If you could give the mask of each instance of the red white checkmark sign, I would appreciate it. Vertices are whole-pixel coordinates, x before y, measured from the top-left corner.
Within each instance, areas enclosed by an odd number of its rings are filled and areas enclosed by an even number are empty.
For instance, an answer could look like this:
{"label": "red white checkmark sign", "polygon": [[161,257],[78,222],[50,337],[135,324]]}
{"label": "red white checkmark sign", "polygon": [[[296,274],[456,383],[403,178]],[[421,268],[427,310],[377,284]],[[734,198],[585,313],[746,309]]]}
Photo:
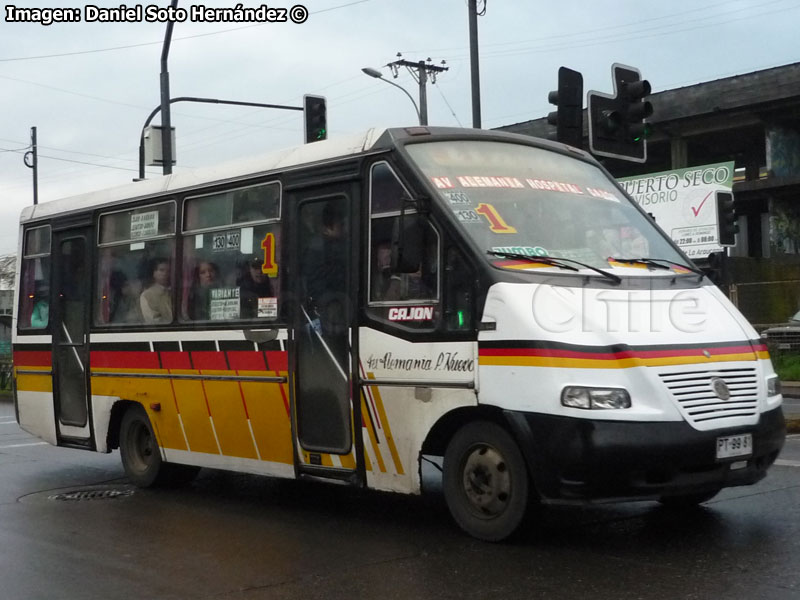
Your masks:
{"label": "red white checkmark sign", "polygon": [[708,198],[712,195],[713,191],[707,194],[697,208],[693,207],[690,207],[695,217],[697,217],[704,204]]}

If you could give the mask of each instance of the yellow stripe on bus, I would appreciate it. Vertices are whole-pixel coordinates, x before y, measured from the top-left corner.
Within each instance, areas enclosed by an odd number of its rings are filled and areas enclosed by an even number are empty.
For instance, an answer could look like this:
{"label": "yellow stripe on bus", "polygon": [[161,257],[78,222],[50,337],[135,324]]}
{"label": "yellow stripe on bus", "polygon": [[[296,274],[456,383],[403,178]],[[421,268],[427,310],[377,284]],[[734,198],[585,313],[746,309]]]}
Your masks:
{"label": "yellow stripe on bus", "polygon": [[53,393],[52,380],[52,375],[48,370],[46,373],[38,374],[16,374],[16,386],[18,391],[27,392],[44,392]]}
{"label": "yellow stripe on bus", "polygon": [[[398,475],[403,475],[404,471],[393,437],[378,387],[372,389],[380,419],[383,426],[384,435],[387,441],[395,466],[396,471]],[[369,379],[373,379],[372,374],[368,374]]]}
{"label": "yellow stripe on bus", "polygon": [[734,354],[714,355],[710,358],[703,356],[677,356],[657,358],[629,358],[612,360],[553,357],[509,356],[479,356],[479,365],[484,366],[524,366],[570,368],[618,369],[622,368],[701,364],[712,362],[752,361],[756,359],[752,352]]}
{"label": "yellow stripe on bus", "polygon": [[377,438],[372,426],[372,421],[369,415],[369,412],[367,407],[365,391],[362,389],[361,397],[362,401],[362,409],[363,421],[367,430],[380,472],[385,473],[386,469],[378,444]]}

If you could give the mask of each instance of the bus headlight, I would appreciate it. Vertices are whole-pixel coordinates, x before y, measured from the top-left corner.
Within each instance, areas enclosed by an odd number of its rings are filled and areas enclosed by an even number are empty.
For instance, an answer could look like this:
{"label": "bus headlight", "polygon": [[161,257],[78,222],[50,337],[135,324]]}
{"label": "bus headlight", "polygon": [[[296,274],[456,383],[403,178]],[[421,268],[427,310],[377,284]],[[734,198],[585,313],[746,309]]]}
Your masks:
{"label": "bus headlight", "polygon": [[630,408],[631,402],[630,396],[626,389],[618,388],[594,388],[578,386],[567,386],[562,390],[561,401],[562,405],[569,407],[584,409],[619,409]]}
{"label": "bus headlight", "polygon": [[779,377],[776,375],[771,376],[766,379],[767,386],[767,392],[768,396],[775,396],[781,394],[781,385]]}

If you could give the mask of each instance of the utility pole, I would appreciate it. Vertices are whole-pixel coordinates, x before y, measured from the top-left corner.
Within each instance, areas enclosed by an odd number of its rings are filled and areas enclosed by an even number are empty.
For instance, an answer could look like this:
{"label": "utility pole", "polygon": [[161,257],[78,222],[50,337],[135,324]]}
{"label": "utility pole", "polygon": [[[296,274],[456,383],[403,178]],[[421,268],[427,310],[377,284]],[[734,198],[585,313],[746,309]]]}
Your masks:
{"label": "utility pole", "polygon": [[[429,57],[426,61],[420,61],[414,62],[401,59],[388,64],[392,72],[394,78],[397,78],[399,67],[403,66],[407,68],[419,85],[419,101],[420,125],[428,125],[427,102],[427,90],[426,88],[430,73],[430,81],[435,85],[437,74],[449,70],[449,67],[435,65],[431,64]],[[399,52],[397,56],[402,56]]]}
{"label": "utility pole", "polygon": [[[161,57],[160,89],[161,99],[161,109],[162,117],[161,121],[163,174],[167,175],[172,173],[172,155],[173,157],[169,81],[168,64],[167,64],[174,23],[171,19],[167,24]],[[177,8],[178,0],[171,0],[171,7],[173,12]]]}
{"label": "utility pole", "polygon": [[483,8],[479,15],[477,8],[477,0],[468,0],[469,22],[470,54],[472,107],[473,128],[481,128],[480,78],[479,73],[478,38],[478,34],[477,17],[485,15],[486,7],[485,0]]}
{"label": "utility pole", "polygon": [[25,153],[23,158],[26,166],[32,169],[33,179],[33,204],[38,205],[38,160],[37,137],[37,129],[35,126],[31,128],[31,150]]}

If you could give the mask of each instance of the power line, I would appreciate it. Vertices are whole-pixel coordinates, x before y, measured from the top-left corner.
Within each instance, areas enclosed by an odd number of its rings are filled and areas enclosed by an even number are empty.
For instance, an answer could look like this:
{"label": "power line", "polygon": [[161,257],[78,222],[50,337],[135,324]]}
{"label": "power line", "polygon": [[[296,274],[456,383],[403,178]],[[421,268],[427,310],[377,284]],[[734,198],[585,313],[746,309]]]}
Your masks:
{"label": "power line", "polygon": [[130,171],[138,173],[138,169],[137,169],[100,164],[63,158],[50,156],[39,154],[39,158],[45,158],[65,162],[86,165],[97,167],[109,168],[112,169]]}
{"label": "power line", "polygon": [[[483,53],[482,58],[493,58],[513,56],[535,53],[544,53],[562,50],[569,50],[589,47],[611,42],[619,42],[646,39],[723,25],[729,23],[766,16],[774,13],[798,9],[800,5],[794,5],[773,10],[719,21],[719,16],[715,15],[703,18],[712,22],[688,27],[644,35],[637,35],[641,32],[633,32],[629,35],[615,36],[603,36],[578,42],[572,42],[524,48],[503,50],[491,53]],[[786,0],[773,0],[762,4],[728,12],[728,14],[781,2]],[[458,61],[467,60],[466,55],[448,59],[452,61]],[[688,22],[668,24],[666,27],[673,27],[682,25]],[[641,31],[658,30],[664,28],[660,26],[643,30]]]}
{"label": "power line", "polygon": [[[636,26],[649,22],[674,18],[677,16],[682,16],[687,14],[711,9],[719,6],[730,5],[730,0],[725,1],[689,10],[681,11],[680,15],[671,14],[615,25],[606,26],[599,28],[594,28],[576,32],[558,34],[513,41],[498,42],[490,43],[482,43],[480,47],[485,48],[531,43],[570,37],[577,37],[589,34],[594,34],[600,31],[606,32],[612,30]],[[420,53],[457,51],[466,50],[466,46],[432,49],[402,50],[402,52],[415,52]]]}
{"label": "power line", "polygon": [[22,148],[16,149],[12,149],[0,148],[0,152],[9,152],[18,153],[22,151],[27,151],[30,147],[31,146],[27,146]]}
{"label": "power line", "polygon": [[463,127],[463,125],[456,114],[454,110],[448,101],[441,89],[441,86],[437,85],[436,88],[439,93],[453,116],[460,127]]}

